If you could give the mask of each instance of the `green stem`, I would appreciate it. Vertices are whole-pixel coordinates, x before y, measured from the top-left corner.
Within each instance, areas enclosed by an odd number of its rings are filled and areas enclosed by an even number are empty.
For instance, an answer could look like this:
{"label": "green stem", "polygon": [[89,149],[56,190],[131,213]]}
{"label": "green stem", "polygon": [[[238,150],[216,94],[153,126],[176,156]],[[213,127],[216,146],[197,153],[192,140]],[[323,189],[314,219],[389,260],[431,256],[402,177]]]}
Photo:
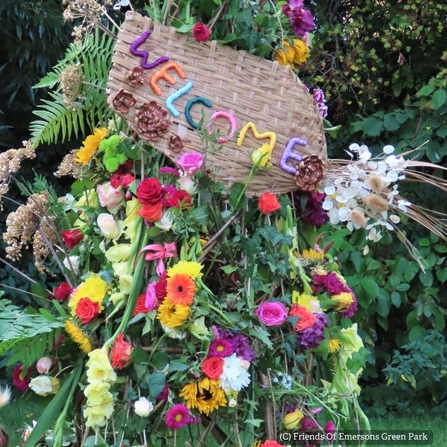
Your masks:
{"label": "green stem", "polygon": [[230,326],[234,326],[234,323],[229,319],[228,318],[222,311],[213,305],[212,304],[208,304],[209,308],[215,312],[225,320]]}
{"label": "green stem", "polygon": [[244,186],[239,195],[235,204],[233,208],[236,209],[245,193],[250,182],[254,175],[258,169],[258,164],[252,166],[246,182],[245,182]]}
{"label": "green stem", "polygon": [[151,361],[152,357],[157,350],[161,342],[167,335],[165,332],[157,341],[157,342],[151,352],[149,356],[148,363]]}

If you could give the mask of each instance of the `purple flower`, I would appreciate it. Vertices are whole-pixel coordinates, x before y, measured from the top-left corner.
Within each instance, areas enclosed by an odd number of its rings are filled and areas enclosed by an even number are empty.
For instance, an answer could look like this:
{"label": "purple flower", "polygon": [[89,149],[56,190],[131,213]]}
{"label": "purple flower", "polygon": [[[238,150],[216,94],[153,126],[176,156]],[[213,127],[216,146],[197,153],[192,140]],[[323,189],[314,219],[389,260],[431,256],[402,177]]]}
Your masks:
{"label": "purple flower", "polygon": [[180,175],[179,171],[177,169],[166,166],[159,169],[159,174],[171,174],[178,178]]}
{"label": "purple flower", "polygon": [[167,400],[167,399],[169,395],[169,387],[166,383],[163,389],[156,397],[157,400]]}
{"label": "purple flower", "polygon": [[170,185],[164,185],[163,188],[162,205],[167,207],[171,206],[171,202],[170,202],[172,198],[177,191],[177,187]]}
{"label": "purple flower", "polygon": [[318,227],[324,224],[328,219],[327,212],[323,209],[322,204],[324,197],[324,193],[318,193],[312,192],[308,194],[308,199],[305,207],[303,211],[303,220],[307,223]]}
{"label": "purple flower", "polygon": [[168,428],[175,430],[179,429],[188,424],[190,420],[189,411],[185,405],[181,404],[178,404],[173,407],[166,413],[165,422]]}
{"label": "purple flower", "polygon": [[304,416],[301,420],[301,426],[300,431],[307,432],[308,432],[320,429],[319,428],[318,424],[314,420]]}
{"label": "purple flower", "polygon": [[325,314],[316,314],[316,320],[314,324],[309,328],[303,330],[299,332],[299,342],[302,348],[306,350],[316,348],[325,337],[324,334],[324,330],[329,324],[329,320]]}
{"label": "purple flower", "polygon": [[326,117],[328,112],[328,108],[325,103],[325,97],[324,92],[320,89],[313,89],[313,95],[315,102],[316,102],[322,118]]}
{"label": "purple flower", "polygon": [[333,272],[326,275],[316,275],[312,276],[312,282],[311,287],[315,294],[321,293],[323,287],[331,294],[339,294],[343,291],[345,286],[343,284],[340,280],[336,273]]}
{"label": "purple flower", "polygon": [[251,362],[256,358],[256,354],[250,346],[249,343],[248,338],[243,335],[239,333],[234,333],[227,330],[223,330],[221,335],[227,339],[231,342],[237,355],[238,356],[249,362]]}
{"label": "purple flower", "polygon": [[224,337],[211,341],[208,356],[211,357],[222,357],[222,358],[231,356],[235,351],[233,344],[225,337]]}
{"label": "purple flower", "polygon": [[314,23],[312,15],[309,10],[303,8],[303,0],[289,0],[288,4],[282,6],[282,10],[284,15],[289,19],[290,24],[293,29],[296,36],[303,36],[314,28]]}

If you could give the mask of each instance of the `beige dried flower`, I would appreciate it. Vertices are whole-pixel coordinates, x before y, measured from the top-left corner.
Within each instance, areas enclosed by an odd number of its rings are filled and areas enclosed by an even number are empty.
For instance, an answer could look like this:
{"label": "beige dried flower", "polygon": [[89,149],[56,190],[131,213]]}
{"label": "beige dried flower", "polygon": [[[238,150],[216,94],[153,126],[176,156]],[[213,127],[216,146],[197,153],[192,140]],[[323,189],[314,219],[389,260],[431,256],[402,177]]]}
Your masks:
{"label": "beige dried flower", "polygon": [[65,155],[57,171],[53,174],[57,177],[70,176],[76,179],[81,178],[81,172],[82,166],[78,163],[75,160],[78,149],[74,149],[69,153]]}
{"label": "beige dried flower", "polygon": [[62,71],[59,77],[62,89],[64,103],[68,109],[74,110],[74,104],[82,89],[83,84],[84,76],[80,69],[82,64],[78,63],[77,64],[68,66],[64,71]]}

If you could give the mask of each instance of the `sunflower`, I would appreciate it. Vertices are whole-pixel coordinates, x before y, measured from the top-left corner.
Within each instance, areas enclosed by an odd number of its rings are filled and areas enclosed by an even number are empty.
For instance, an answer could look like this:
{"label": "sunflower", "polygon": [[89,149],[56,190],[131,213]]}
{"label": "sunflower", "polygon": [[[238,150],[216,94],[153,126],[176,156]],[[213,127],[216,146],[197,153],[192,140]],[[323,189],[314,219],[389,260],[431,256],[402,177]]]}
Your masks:
{"label": "sunflower", "polygon": [[83,165],[85,165],[90,161],[92,157],[94,152],[98,149],[99,145],[104,138],[107,135],[108,129],[104,127],[102,128],[94,130],[94,134],[87,137],[83,142],[83,147],[76,152],[76,156],[75,161]]}
{"label": "sunflower", "polygon": [[329,348],[328,346],[329,352],[333,353],[338,351],[340,349],[341,343],[339,339],[330,339],[329,342]]}
{"label": "sunflower", "polygon": [[188,274],[182,273],[177,273],[170,277],[167,281],[167,293],[166,298],[172,303],[178,305],[188,306],[192,304],[196,290],[196,286],[192,278]]}
{"label": "sunflower", "polygon": [[72,340],[77,343],[82,351],[87,354],[92,351],[93,347],[91,342],[88,336],[84,334],[81,330],[76,324],[71,321],[67,320],[65,323],[65,328],[67,333]]}
{"label": "sunflower", "polygon": [[188,261],[179,261],[179,262],[170,268],[169,268],[166,275],[170,278],[177,273],[181,273],[189,275],[193,279],[197,278],[201,278],[203,274],[202,275],[201,271],[204,267],[200,263]]}
{"label": "sunflower", "polygon": [[222,406],[227,406],[227,400],[224,392],[220,385],[220,381],[211,379],[205,377],[198,381],[184,386],[179,396],[184,398],[186,401],[187,408],[197,408],[198,411],[208,416],[210,412]]}
{"label": "sunflower", "polygon": [[304,258],[311,262],[316,262],[320,261],[324,259],[324,252],[322,251],[318,251],[314,249],[304,249],[302,255],[298,255],[298,257]]}
{"label": "sunflower", "polygon": [[185,305],[175,304],[166,299],[162,303],[158,308],[157,317],[156,317],[159,321],[170,329],[172,329],[183,325],[184,321],[189,317],[190,313],[190,307]]}

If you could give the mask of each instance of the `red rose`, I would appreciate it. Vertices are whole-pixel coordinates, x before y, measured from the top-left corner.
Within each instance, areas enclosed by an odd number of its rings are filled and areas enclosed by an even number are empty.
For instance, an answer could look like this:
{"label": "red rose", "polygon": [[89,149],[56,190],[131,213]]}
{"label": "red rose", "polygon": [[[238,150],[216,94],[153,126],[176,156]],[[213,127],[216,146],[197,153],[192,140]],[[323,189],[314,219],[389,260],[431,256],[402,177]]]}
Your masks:
{"label": "red rose", "polygon": [[118,336],[113,347],[111,355],[111,359],[112,367],[119,367],[121,370],[131,358],[131,354],[133,349],[132,345],[124,341],[124,334],[120,333]]}
{"label": "red rose", "polygon": [[312,313],[308,311],[305,307],[297,304],[293,304],[290,310],[289,315],[293,317],[300,317],[296,324],[295,330],[298,332],[308,328],[312,327],[316,321],[316,316]]}
{"label": "red rose", "polygon": [[68,298],[72,290],[69,284],[65,282],[62,282],[59,286],[55,287],[53,293],[55,299],[59,301],[62,301]]}
{"label": "red rose", "polygon": [[144,180],[140,182],[137,188],[137,197],[140,203],[144,205],[156,205],[160,203],[163,195],[163,190],[161,185],[158,179],[154,178],[144,179]]}
{"label": "red rose", "polygon": [[62,232],[62,236],[64,241],[68,247],[70,249],[71,249],[81,242],[83,239],[84,235],[82,234],[80,229],[74,229],[72,230],[63,230]]}
{"label": "red rose", "polygon": [[258,207],[259,205],[259,210],[264,214],[269,214],[281,208],[281,207],[275,195],[267,192],[266,192],[262,194],[263,195],[259,198]]}
{"label": "red rose", "polygon": [[150,310],[145,306],[146,294],[142,294],[138,296],[137,303],[136,302],[135,308],[133,312],[133,316],[135,316],[139,314],[140,313],[146,313]]}
{"label": "red rose", "polygon": [[154,205],[150,205],[144,204],[141,209],[136,213],[141,216],[145,219],[151,222],[154,222],[158,220],[162,217],[163,213],[163,207],[160,201],[159,203]]}
{"label": "red rose", "polygon": [[80,319],[83,324],[86,324],[98,316],[99,312],[99,304],[90,300],[90,298],[81,298],[78,303],[76,309],[76,314]]}
{"label": "red rose", "polygon": [[170,200],[170,206],[175,207],[179,209],[184,210],[190,207],[191,205],[191,197],[187,191],[183,190],[179,190],[174,193],[174,194]]}
{"label": "red rose", "polygon": [[217,380],[221,377],[222,373],[223,373],[224,359],[220,357],[209,357],[202,363],[202,370],[210,379]]}
{"label": "red rose", "polygon": [[166,270],[160,277],[159,281],[156,283],[155,288],[155,293],[157,300],[161,301],[166,297],[167,293],[167,275]]}
{"label": "red rose", "polygon": [[208,27],[207,27],[201,23],[196,23],[192,29],[194,38],[199,42],[204,42],[209,40],[211,33]]}

